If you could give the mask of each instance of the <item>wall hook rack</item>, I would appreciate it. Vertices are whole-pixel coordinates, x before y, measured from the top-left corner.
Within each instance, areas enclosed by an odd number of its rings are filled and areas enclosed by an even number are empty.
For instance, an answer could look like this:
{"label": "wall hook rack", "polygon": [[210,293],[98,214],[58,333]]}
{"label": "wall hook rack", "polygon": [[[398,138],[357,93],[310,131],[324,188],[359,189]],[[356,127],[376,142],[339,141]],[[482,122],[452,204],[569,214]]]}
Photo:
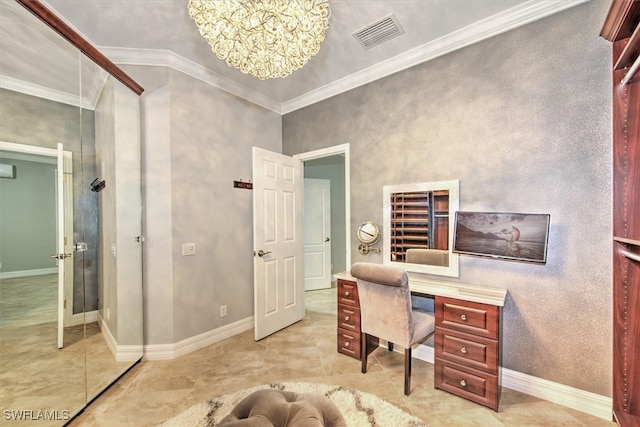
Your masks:
{"label": "wall hook rack", "polygon": [[97,178],[90,184],[91,188],[91,191],[98,192],[105,188],[106,185],[105,180],[100,181],[99,178]]}
{"label": "wall hook rack", "polygon": [[251,189],[249,190],[253,189],[253,185],[251,181],[245,182],[242,180],[238,180],[240,181],[233,181],[233,186],[234,188]]}

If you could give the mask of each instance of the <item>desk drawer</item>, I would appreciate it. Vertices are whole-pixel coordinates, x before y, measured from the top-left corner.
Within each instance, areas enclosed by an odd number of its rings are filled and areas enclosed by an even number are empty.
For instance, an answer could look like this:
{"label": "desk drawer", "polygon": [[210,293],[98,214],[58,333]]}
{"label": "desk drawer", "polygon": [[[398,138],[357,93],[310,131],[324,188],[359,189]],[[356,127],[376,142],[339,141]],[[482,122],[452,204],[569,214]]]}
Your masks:
{"label": "desk drawer", "polygon": [[497,411],[500,391],[497,376],[444,361],[438,361],[435,365],[435,387],[452,393],[456,395],[481,404]]}
{"label": "desk drawer", "polygon": [[338,327],[359,334],[361,330],[360,325],[360,309],[352,306],[340,304],[339,303],[337,311],[337,317]]}
{"label": "desk drawer", "polygon": [[498,366],[498,341],[470,335],[442,328],[437,328],[435,336],[435,357],[444,359],[467,366],[491,372],[497,372]]}
{"label": "desk drawer", "polygon": [[350,305],[351,306],[359,307],[359,300],[357,287],[356,282],[338,279],[337,293],[338,291],[337,300],[338,304]]}
{"label": "desk drawer", "polygon": [[499,326],[499,307],[490,305],[441,297],[436,297],[436,326],[493,339],[498,339]]}
{"label": "desk drawer", "polygon": [[339,328],[337,330],[337,346],[338,352],[355,358],[360,360],[360,332],[355,332]]}

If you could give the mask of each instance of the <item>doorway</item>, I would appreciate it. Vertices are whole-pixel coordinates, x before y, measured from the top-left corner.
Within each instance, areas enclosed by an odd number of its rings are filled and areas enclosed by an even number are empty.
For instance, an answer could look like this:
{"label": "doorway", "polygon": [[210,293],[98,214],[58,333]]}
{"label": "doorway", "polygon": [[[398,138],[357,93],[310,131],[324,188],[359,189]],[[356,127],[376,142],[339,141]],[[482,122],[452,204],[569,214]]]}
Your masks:
{"label": "doorway", "polygon": [[332,282],[335,282],[335,274],[349,270],[351,263],[350,246],[351,248],[350,225],[350,164],[349,143],[299,154],[292,156],[303,161],[304,177],[309,178],[326,179],[330,181],[331,191],[331,254],[332,264],[331,268]]}
{"label": "doorway", "polygon": [[[64,195],[62,202],[62,211],[58,211],[57,150],[28,145],[10,143],[2,141],[0,145],[0,163],[11,165],[16,175],[2,186],[3,200],[2,219],[0,232],[4,265],[0,264],[0,279],[31,278],[38,276],[56,276],[58,273],[57,262],[51,254],[58,251],[58,233],[64,233],[65,241],[64,253],[71,253],[72,240],[65,237],[73,235],[72,153],[68,151],[63,151]],[[73,275],[72,260],[65,258],[64,279],[59,291],[56,279],[52,289],[54,297],[51,302],[53,308],[63,316],[64,327],[73,325],[72,297],[73,293]],[[64,228],[59,227],[58,215],[63,211]],[[57,295],[61,289],[64,297],[60,300]],[[62,347],[62,338],[60,334],[58,346]],[[49,288],[42,286],[45,295]],[[56,300],[61,301],[59,308]]]}

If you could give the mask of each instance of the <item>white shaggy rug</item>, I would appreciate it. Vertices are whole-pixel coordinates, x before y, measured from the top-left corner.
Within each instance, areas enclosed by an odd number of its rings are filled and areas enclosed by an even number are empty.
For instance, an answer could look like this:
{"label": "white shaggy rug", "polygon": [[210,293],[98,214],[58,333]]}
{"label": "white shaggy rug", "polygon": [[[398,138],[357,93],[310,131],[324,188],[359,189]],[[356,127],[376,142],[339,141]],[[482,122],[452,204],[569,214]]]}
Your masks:
{"label": "white shaggy rug", "polygon": [[325,395],[333,401],[341,412],[349,427],[427,427],[426,423],[395,406],[371,394],[341,386],[313,383],[291,382],[283,382],[263,385],[221,396],[193,406],[160,426],[165,427],[216,427],[220,421],[229,414],[232,410],[242,399],[255,391],[263,389],[272,389],[290,391],[297,393],[315,393]]}

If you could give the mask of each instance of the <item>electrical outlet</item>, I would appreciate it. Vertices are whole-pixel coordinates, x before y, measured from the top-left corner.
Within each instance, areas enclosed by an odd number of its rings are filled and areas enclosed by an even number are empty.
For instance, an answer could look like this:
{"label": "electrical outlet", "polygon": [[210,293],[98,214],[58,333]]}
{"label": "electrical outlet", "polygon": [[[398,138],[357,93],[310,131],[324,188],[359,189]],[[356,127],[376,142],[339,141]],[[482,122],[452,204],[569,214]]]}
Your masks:
{"label": "electrical outlet", "polygon": [[226,317],[227,315],[227,305],[224,305],[220,306],[220,317]]}
{"label": "electrical outlet", "polygon": [[182,256],[190,256],[195,255],[196,251],[196,244],[194,243],[183,243],[182,246]]}

